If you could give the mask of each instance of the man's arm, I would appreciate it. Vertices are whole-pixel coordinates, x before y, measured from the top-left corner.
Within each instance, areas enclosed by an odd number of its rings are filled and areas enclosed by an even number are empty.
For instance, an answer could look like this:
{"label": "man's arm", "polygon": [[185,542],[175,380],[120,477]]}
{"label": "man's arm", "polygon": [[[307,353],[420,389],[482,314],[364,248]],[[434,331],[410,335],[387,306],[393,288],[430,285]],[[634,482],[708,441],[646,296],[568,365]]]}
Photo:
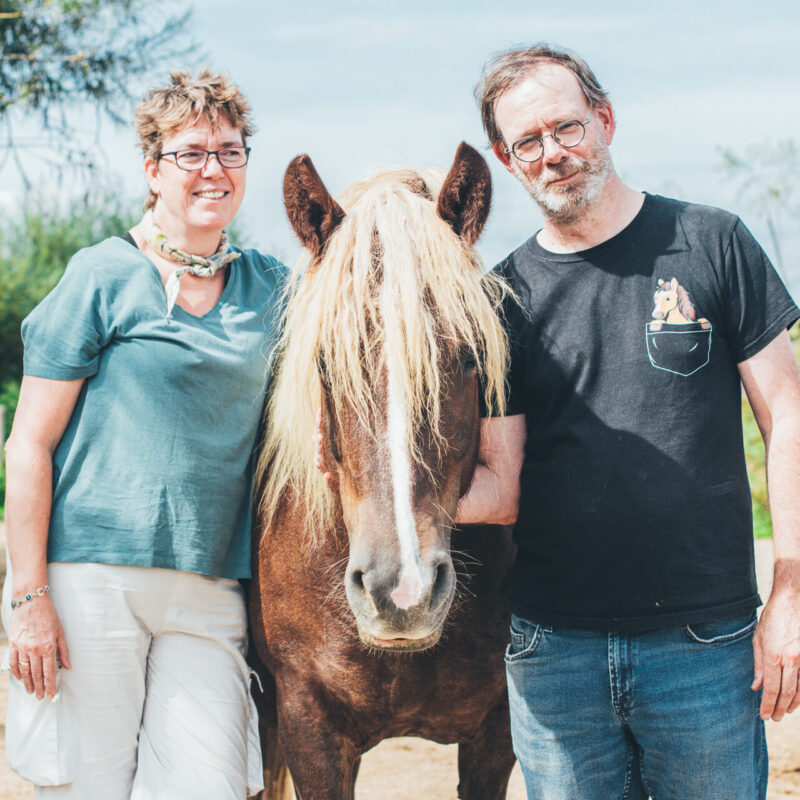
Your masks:
{"label": "man's arm", "polygon": [[481,425],[478,464],[469,490],[459,501],[455,520],[457,524],[487,524],[510,525],[516,521],[518,511],[520,491],[520,474],[523,461],[526,437],[525,414],[518,414],[513,416],[481,419]]}
{"label": "man's arm", "polygon": [[799,671],[800,667],[800,377],[787,332],[783,332],[759,353],[738,365],[743,384],[765,443],[769,500],[773,526],[774,572],[772,591],[760,619],[753,641],[755,662],[753,690],[763,687],[761,717],[777,721],[800,705]]}

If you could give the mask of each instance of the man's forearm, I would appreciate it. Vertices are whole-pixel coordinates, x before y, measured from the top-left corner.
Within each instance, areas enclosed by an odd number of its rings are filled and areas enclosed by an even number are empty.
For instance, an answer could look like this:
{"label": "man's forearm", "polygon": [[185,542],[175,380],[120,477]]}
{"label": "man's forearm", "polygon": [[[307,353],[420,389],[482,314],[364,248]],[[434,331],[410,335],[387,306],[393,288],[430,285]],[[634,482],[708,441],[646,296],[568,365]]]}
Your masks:
{"label": "man's forearm", "polygon": [[458,504],[455,520],[457,524],[481,524],[512,525],[517,519],[520,494],[520,474],[523,461],[526,436],[525,418],[522,413],[502,418],[485,418],[481,420],[478,461],[471,485]]}
{"label": "man's forearm", "polygon": [[774,423],[766,444],[766,456],[769,498],[773,529],[774,566],[773,593],[787,591],[800,594],[800,490],[800,417],[795,414]]}
{"label": "man's forearm", "polygon": [[457,508],[455,520],[457,524],[486,524],[511,525],[516,521],[519,501],[519,489],[518,482],[511,485],[503,481],[485,465],[479,464],[476,468],[472,483],[468,491],[460,500]]}

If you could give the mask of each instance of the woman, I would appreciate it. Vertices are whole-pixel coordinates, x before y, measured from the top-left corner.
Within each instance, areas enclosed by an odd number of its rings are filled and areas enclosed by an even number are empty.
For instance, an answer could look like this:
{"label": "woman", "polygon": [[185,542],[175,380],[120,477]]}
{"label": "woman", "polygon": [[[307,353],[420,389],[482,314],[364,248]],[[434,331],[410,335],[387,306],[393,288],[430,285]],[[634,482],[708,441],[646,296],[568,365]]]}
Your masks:
{"label": "woman", "polygon": [[250,463],[266,387],[266,354],[274,340],[284,268],[272,258],[228,246],[223,229],[234,218],[244,195],[251,126],[248,102],[227,78],[204,71],[198,78],[176,71],[168,87],[151,91],[135,110],[149,192],[143,220],[124,238],[114,237],[76,254],[59,284],[23,323],[25,375],[7,453],[6,529],[11,566],[3,601],[11,677],[6,753],[13,768],[37,785],[36,798],[136,798],[244,798],[262,787],[256,716],[250,699],[245,607],[238,579],[250,576]]}

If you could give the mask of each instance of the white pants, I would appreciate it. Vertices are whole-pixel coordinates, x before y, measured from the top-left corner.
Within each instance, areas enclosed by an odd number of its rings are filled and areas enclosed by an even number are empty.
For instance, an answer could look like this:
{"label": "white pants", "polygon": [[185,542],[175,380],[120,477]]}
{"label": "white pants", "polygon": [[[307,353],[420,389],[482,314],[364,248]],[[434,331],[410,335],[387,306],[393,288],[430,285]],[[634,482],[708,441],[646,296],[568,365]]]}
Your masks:
{"label": "white pants", "polygon": [[[256,711],[249,692],[250,672],[244,658],[247,644],[246,615],[243,592],[237,581],[169,570],[85,563],[52,563],[48,567],[49,590],[64,629],[72,670],[58,669],[56,698],[39,700],[11,675],[6,736],[8,762],[20,775],[36,784],[36,799],[49,800],[101,798],[111,800],[241,800],[263,788]],[[3,621],[8,631],[10,574],[3,597]]]}

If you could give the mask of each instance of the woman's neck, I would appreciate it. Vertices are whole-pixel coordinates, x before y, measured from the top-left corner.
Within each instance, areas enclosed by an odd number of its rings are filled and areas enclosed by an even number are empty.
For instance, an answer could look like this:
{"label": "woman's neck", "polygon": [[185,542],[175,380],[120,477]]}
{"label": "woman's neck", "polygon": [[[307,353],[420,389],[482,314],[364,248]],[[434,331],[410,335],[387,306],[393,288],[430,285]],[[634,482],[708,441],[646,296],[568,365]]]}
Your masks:
{"label": "woman's neck", "polygon": [[[139,223],[130,229],[130,233],[135,241],[138,248],[156,267],[161,274],[164,281],[174,272],[183,265],[182,264],[171,260],[163,256],[152,248],[149,244],[141,223]],[[193,255],[206,255],[205,253],[193,251],[181,245],[175,245]],[[185,282],[190,282],[193,276],[187,275],[183,277]],[[211,252],[212,254],[216,249],[216,245]],[[203,278],[202,281],[208,281],[208,278]],[[171,238],[170,243],[174,243]]]}
{"label": "woman's neck", "polygon": [[187,226],[183,220],[173,218],[159,209],[155,209],[153,213],[153,220],[156,225],[166,236],[168,241],[172,246],[180,249],[192,255],[207,257],[215,254],[218,248],[222,234],[222,230],[213,229],[198,229]]}

